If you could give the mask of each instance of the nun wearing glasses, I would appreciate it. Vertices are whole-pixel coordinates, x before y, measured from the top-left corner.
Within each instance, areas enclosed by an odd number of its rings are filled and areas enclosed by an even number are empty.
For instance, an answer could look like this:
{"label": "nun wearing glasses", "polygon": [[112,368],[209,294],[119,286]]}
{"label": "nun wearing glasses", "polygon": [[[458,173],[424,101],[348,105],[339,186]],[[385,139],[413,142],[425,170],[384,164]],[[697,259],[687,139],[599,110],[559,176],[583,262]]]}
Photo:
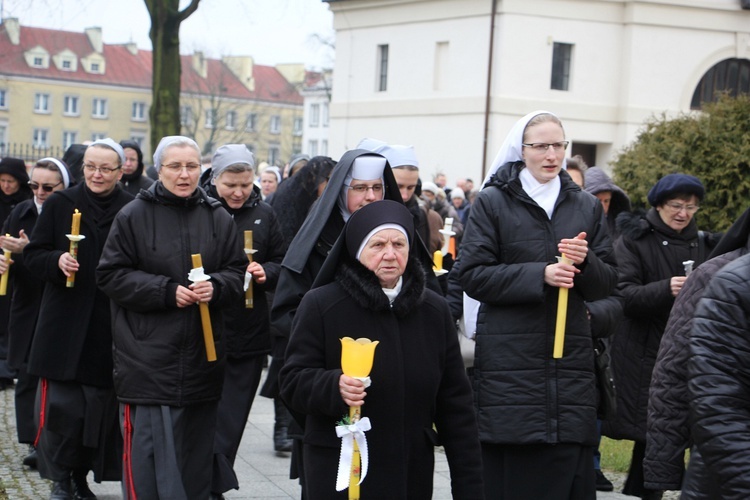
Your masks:
{"label": "nun wearing glasses", "polygon": [[[54,192],[66,189],[71,185],[71,177],[66,165],[56,158],[49,157],[41,159],[32,167],[28,184],[33,194],[33,198],[21,202],[13,209],[3,225],[0,240],[0,247],[11,251],[13,264],[9,276],[10,311],[8,325],[8,365],[17,371],[17,382],[15,388],[15,404],[18,442],[29,445],[29,454],[22,460],[25,465],[36,469],[37,457],[34,442],[36,435],[36,426],[34,422],[34,401],[38,382],[38,378],[27,373],[27,361],[37,319],[42,294],[43,282],[29,272],[24,263],[22,251],[29,242],[29,238],[45,202]],[[0,255],[0,273],[5,272],[8,264],[4,257]]]}
{"label": "nun wearing glasses", "polygon": [[[604,298],[612,292],[617,282],[614,254],[600,201],[580,188],[564,170],[567,142],[561,121],[552,113],[537,110],[517,121],[506,138],[470,214],[462,245],[460,281],[467,295],[481,302],[477,321],[474,382],[476,407],[484,467],[486,498],[591,499],[596,498],[593,451],[597,443],[597,396],[591,331],[584,302]],[[561,288],[569,290],[563,353],[561,358],[552,357],[559,292]],[[555,262],[564,253],[572,263]]]}

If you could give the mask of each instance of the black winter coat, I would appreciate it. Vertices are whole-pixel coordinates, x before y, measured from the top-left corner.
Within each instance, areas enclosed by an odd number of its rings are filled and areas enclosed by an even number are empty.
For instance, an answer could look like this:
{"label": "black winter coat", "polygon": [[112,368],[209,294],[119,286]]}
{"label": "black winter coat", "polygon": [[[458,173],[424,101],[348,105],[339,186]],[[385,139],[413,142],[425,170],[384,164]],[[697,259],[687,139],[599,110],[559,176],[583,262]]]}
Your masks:
{"label": "black winter coat", "polygon": [[312,290],[305,295],[296,314],[286,359],[280,378],[282,396],[293,410],[306,414],[304,439],[305,481],[309,500],[346,498],[347,492],[336,493],[335,488],[340,442],[335,432],[336,423],[349,411],[338,390],[341,373],[341,338],[345,336],[370,338],[378,341],[362,416],[371,419],[372,429],[366,433],[369,451],[369,471],[361,486],[361,499],[430,499],[433,491],[434,446],[443,444],[449,461],[453,498],[470,499],[483,498],[480,452],[474,413],[471,407],[471,391],[460,355],[455,328],[444,298],[429,290],[424,290],[424,280],[419,262],[411,258],[404,279],[403,288],[391,307],[374,274],[359,263],[348,259],[340,265],[335,282]]}
{"label": "black winter coat", "polygon": [[750,499],[750,390],[750,256],[746,254],[726,266],[714,276],[699,303],[695,316],[690,341],[690,356],[687,367],[689,404],[691,411],[691,429],[692,435],[706,465],[719,486],[721,498],[727,500]]}
{"label": "black winter coat", "polygon": [[[244,293],[238,302],[225,309],[225,318],[227,327],[226,352],[229,357],[238,358],[268,354],[271,349],[269,306],[265,292],[271,292],[275,289],[286,247],[279,222],[272,207],[260,199],[260,189],[255,186],[251,195],[244,205],[238,209],[231,209],[222,198],[222,204],[232,217],[237,227],[238,235],[244,242],[244,230],[253,231],[253,248],[257,251],[252,255],[253,261],[261,264],[266,274],[266,281],[261,285],[252,280],[254,308],[245,307]],[[208,191],[210,196],[219,199],[215,189],[212,185]]]}
{"label": "black winter coat", "polygon": [[[109,298],[97,288],[95,271],[113,220],[117,212],[134,198],[118,187],[105,198],[94,196],[83,183],[66,190],[55,192],[47,199],[23,254],[26,265],[30,272],[45,282],[36,328],[29,357],[28,372],[33,375],[60,381],[73,381],[99,387],[112,387],[112,336]],[[75,275],[74,287],[66,288],[66,278],[58,266],[59,257],[69,250],[70,243],[66,236],[70,232],[74,208],[82,212],[80,234],[87,236],[78,245],[79,270]],[[102,212],[102,204],[107,206]]]}
{"label": "black winter coat", "polygon": [[685,275],[683,262],[693,259],[695,268],[705,261],[714,243],[705,238],[700,241],[695,219],[678,234],[662,221],[657,211],[652,208],[645,216],[641,214],[623,213],[618,216],[618,230],[622,233],[615,246],[619,272],[617,294],[623,301],[624,318],[613,340],[611,349],[613,374],[617,384],[618,413],[615,419],[606,421],[603,426],[603,434],[616,439],[627,439],[646,442],[646,419],[651,377],[661,340],[674,300],[670,287],[671,277]]}
{"label": "black winter coat", "polygon": [[[161,182],[157,182],[120,212],[114,223],[97,270],[97,280],[100,287],[112,300],[114,372],[115,389],[120,402],[136,404],[181,406],[219,400],[222,390],[225,344],[224,308],[240,300],[247,261],[235,224],[220,202],[210,197],[200,188],[189,198],[179,198],[166,191]],[[191,254],[201,254],[204,273],[210,275],[215,291],[209,307],[218,361],[210,363],[207,359],[198,305],[178,309],[175,296],[178,285],[189,287],[188,275],[192,267]]]}
{"label": "black winter coat", "polygon": [[[10,278],[9,288],[12,292],[8,328],[8,363],[12,368],[19,369],[27,360],[37,321],[44,283],[29,271],[24,262],[23,254],[12,254],[13,263],[10,268]],[[9,234],[14,237],[18,237],[21,229],[29,237],[32,233],[38,217],[37,208],[32,198],[19,203],[4,222],[2,229],[2,234]]]}
{"label": "black winter coat", "polygon": [[[552,218],[522,189],[519,173],[525,164],[517,162],[503,165],[478,195],[473,205],[461,250],[460,282],[467,294],[481,302],[477,325],[474,381],[480,438],[482,442],[504,444],[550,444],[557,443],[596,444],[596,397],[593,344],[584,302],[604,298],[611,293],[616,283],[615,261],[601,203],[593,196],[582,191],[567,175],[560,175],[561,187]],[[586,231],[589,251],[570,289],[563,358],[552,358],[559,288],[547,286],[544,280],[545,267],[557,261],[559,240],[572,237]]]}

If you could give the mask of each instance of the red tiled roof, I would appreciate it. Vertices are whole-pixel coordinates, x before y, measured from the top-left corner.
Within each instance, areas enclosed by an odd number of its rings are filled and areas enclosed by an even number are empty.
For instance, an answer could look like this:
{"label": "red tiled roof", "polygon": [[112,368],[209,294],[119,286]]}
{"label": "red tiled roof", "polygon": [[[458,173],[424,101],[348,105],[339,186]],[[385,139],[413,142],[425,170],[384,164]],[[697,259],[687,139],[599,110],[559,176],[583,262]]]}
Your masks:
{"label": "red tiled roof", "polygon": [[[146,88],[152,88],[152,55],[150,51],[140,50],[134,55],[123,45],[103,44],[103,56],[106,62],[104,74],[87,73],[79,61],[94,52],[87,35],[80,33],[20,26],[20,45],[13,45],[7,33],[5,24],[0,24],[0,74],[66,81]],[[204,80],[192,67],[192,56],[181,56],[182,71],[182,92],[199,93],[232,98],[258,100],[281,103],[302,104],[303,99],[292,85],[288,83],[275,67],[254,65],[253,72],[255,91],[249,91],[222,61],[215,59],[207,59],[208,75]],[[24,52],[37,46],[43,47],[50,54],[50,65],[46,68],[35,68],[28,65],[24,57]],[[60,71],[53,62],[52,57],[66,49],[74,53],[79,60],[75,71]],[[225,88],[224,92],[217,91],[220,87]]]}

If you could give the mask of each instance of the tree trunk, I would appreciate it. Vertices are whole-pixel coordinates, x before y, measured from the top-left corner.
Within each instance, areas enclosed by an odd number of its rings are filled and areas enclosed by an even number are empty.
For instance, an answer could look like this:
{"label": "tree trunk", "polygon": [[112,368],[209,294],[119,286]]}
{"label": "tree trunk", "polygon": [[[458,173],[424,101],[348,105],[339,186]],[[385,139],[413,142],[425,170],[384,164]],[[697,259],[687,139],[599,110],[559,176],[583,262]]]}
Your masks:
{"label": "tree trunk", "polygon": [[152,42],[152,105],[150,111],[151,134],[150,139],[153,152],[162,137],[180,134],[181,63],[179,49],[179,33],[181,22],[188,18],[197,8],[200,0],[194,0],[183,10],[179,11],[179,0],[145,0],[151,19],[150,38]]}

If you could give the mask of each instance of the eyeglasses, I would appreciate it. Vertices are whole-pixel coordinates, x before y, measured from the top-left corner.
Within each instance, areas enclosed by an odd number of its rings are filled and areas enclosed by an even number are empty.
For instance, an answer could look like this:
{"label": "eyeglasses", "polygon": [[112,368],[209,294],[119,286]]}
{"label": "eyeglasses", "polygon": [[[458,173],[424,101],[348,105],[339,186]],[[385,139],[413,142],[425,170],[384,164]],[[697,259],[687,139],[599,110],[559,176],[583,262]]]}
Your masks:
{"label": "eyeglasses", "polygon": [[352,190],[358,194],[364,194],[371,189],[374,194],[379,194],[383,192],[384,186],[381,184],[371,186],[363,185],[352,186],[348,186],[348,189]]}
{"label": "eyeglasses", "polygon": [[552,147],[555,152],[561,152],[566,150],[568,145],[569,145],[569,141],[560,141],[562,142],[550,143],[522,143],[522,146],[530,148],[536,153],[542,154],[546,154],[549,148]]}
{"label": "eyeglasses", "polygon": [[32,191],[37,191],[40,187],[43,191],[48,193],[53,191],[55,187],[63,183],[61,181],[54,185],[42,184],[40,184],[30,181],[29,180],[28,184]]}
{"label": "eyeglasses", "polygon": [[678,213],[684,210],[689,214],[695,214],[700,208],[700,206],[694,205],[685,205],[680,203],[674,202],[665,202],[664,206],[674,213]]}
{"label": "eyeglasses", "polygon": [[173,173],[178,173],[185,169],[186,169],[188,173],[192,173],[197,171],[201,169],[201,164],[193,163],[184,165],[177,163],[172,164],[162,165],[162,168],[166,169]]}
{"label": "eyeglasses", "polygon": [[93,165],[89,164],[83,164],[83,168],[90,173],[97,172],[101,173],[103,175],[111,175],[122,167],[117,167],[113,168],[109,167],[97,167]]}

